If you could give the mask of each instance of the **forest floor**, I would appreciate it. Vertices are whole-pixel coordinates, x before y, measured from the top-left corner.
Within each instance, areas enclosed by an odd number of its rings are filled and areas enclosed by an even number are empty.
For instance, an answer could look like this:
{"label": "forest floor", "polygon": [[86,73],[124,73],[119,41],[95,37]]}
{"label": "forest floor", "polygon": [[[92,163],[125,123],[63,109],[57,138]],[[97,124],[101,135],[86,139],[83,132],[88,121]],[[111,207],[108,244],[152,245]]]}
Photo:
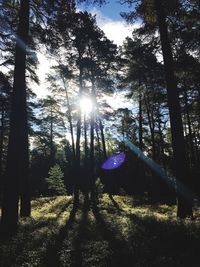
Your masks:
{"label": "forest floor", "polygon": [[195,213],[196,219],[193,221],[187,220],[181,221],[176,219],[176,207],[161,204],[153,205],[146,204],[131,197],[123,196],[117,196],[109,197],[106,193],[99,197],[98,205],[93,209],[87,202],[82,199],[79,209],[73,208],[73,204],[72,197],[67,196],[63,196],[47,198],[39,198],[32,201],[32,217],[27,219],[20,219],[19,230],[17,235],[9,240],[1,242],[0,249],[0,267],[41,267],[45,266],[50,267],[66,266],[73,267],[129,267],[136,266],[140,267],[163,266],[181,266],[196,267],[200,266],[199,247],[200,249],[200,208],[195,208]]}

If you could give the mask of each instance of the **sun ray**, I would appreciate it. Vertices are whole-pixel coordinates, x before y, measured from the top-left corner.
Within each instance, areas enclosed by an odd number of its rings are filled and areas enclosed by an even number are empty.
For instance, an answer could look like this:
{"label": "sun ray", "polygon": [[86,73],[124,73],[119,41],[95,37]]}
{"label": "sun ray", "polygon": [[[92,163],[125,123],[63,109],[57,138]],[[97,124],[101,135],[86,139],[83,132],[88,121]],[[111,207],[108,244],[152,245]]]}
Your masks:
{"label": "sun ray", "polygon": [[93,108],[93,104],[94,105],[91,99],[91,98],[84,96],[80,99],[80,104],[81,110],[83,113],[87,115],[90,114]]}

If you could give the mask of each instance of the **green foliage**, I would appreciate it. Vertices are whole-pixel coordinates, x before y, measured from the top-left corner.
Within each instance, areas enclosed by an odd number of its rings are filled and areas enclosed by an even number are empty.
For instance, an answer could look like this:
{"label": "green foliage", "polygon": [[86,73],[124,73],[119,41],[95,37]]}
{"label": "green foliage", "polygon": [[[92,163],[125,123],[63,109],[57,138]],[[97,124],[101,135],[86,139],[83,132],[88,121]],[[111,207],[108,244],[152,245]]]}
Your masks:
{"label": "green foliage", "polygon": [[66,196],[39,198],[32,201],[32,218],[20,219],[19,226],[19,233],[9,240],[2,241],[0,245],[0,266],[6,267],[11,266],[19,267],[24,266],[64,266],[62,267],[81,266],[86,267],[90,266],[97,267],[138,266],[142,267],[151,266],[199,266],[200,225],[199,222],[200,211],[199,207],[195,207],[195,216],[197,217],[195,221],[176,219],[176,207],[165,205],[149,205],[141,199],[139,200],[132,197],[102,194],[99,198],[99,203],[97,209],[91,209],[84,201],[82,196],[80,203],[80,209],[74,212],[72,197]]}
{"label": "green foliage", "polygon": [[45,179],[48,185],[48,188],[51,193],[51,194],[58,195],[66,194],[66,190],[63,178],[64,178],[64,175],[59,165],[57,164],[50,169],[49,173],[49,177]]}
{"label": "green foliage", "polygon": [[104,191],[104,186],[101,181],[100,178],[98,178],[95,183],[96,189],[98,195],[103,193]]}

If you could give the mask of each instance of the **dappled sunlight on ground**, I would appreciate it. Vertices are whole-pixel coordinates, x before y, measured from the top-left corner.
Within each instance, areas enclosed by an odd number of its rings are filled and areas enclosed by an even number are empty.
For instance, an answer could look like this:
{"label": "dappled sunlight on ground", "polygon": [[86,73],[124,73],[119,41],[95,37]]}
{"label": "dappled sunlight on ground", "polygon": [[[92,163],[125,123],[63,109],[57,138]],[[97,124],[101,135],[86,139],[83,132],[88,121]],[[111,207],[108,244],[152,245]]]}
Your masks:
{"label": "dappled sunlight on ground", "polygon": [[64,196],[37,199],[32,201],[32,217],[27,219],[20,220],[18,234],[10,240],[2,242],[0,249],[0,266],[6,267],[15,266],[36,266],[40,267],[45,266],[81,266],[85,267],[134,266],[199,266],[200,262],[198,255],[200,240],[200,227],[199,222],[200,214],[200,210],[197,206],[195,210],[196,221],[187,220],[179,222],[176,218],[176,207],[162,204],[151,205],[128,196],[110,196],[107,194],[103,194],[98,198],[97,205],[92,205],[86,201],[81,196],[81,201],[79,209],[73,208],[73,201],[72,197]]}

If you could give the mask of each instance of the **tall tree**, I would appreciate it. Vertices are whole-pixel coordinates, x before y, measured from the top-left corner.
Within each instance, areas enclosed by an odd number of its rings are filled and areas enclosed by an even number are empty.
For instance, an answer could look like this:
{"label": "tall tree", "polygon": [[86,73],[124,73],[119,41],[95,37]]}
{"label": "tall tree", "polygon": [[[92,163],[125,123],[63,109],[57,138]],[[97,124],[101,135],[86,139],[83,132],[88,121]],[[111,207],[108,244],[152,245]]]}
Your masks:
{"label": "tall tree", "polygon": [[56,146],[55,144],[56,138],[61,138],[65,133],[65,128],[64,121],[63,119],[64,115],[59,104],[57,100],[51,96],[48,95],[46,98],[41,100],[40,102],[41,108],[40,106],[41,112],[39,113],[40,119],[38,117],[38,125],[40,130],[38,133],[41,137],[45,138],[47,142],[49,145],[49,161],[50,167],[54,167],[55,161]]}
{"label": "tall tree", "polygon": [[[176,50],[175,44],[177,40],[172,39],[172,43],[169,40],[169,27],[172,32],[174,29],[173,25],[181,25],[179,22],[180,9],[185,3],[185,1],[171,1],[171,2],[155,0],[149,1],[131,1],[128,0],[124,2],[137,5],[133,7],[135,10],[129,13],[124,16],[127,20],[132,21],[137,17],[141,18],[143,22],[143,26],[138,29],[139,36],[148,36],[150,39],[155,40],[155,33],[158,28],[160,34],[161,48],[163,56],[167,89],[168,106],[171,126],[172,144],[174,155],[174,169],[176,173],[178,187],[178,203],[177,216],[183,218],[188,216],[192,216],[192,194],[190,190],[189,172],[187,164],[186,153],[184,146],[184,139],[180,105],[179,98],[179,94],[174,72],[174,63],[171,45],[173,45],[173,49]],[[168,27],[168,25],[172,26]],[[171,33],[170,37],[172,37]]]}
{"label": "tall tree", "polygon": [[29,0],[20,1],[19,21],[16,39],[15,62],[14,78],[11,107],[10,128],[6,174],[5,185],[3,198],[2,217],[2,224],[6,232],[9,233],[15,232],[17,228],[18,218],[18,212],[19,196],[21,196],[21,205],[20,214],[23,216],[29,216],[31,211],[30,206],[30,199],[28,183],[29,183],[28,175],[29,163],[28,140],[27,108],[26,105],[26,45],[28,41],[29,23],[29,16],[30,6]]}
{"label": "tall tree", "polygon": [[[178,92],[177,85],[174,73],[173,60],[172,52],[168,35],[168,31],[166,21],[166,17],[162,3],[158,0],[155,0],[155,8],[157,16],[160,35],[163,56],[167,88],[167,92],[170,118],[172,138],[172,142],[174,157],[174,161],[176,173],[176,177],[179,183],[181,183],[188,188],[189,183],[188,178],[189,170],[187,162],[186,155],[184,140],[183,129],[181,115],[180,105]],[[178,184],[178,202],[177,217],[184,218],[188,216],[192,216],[192,210],[193,196],[186,192],[182,192],[183,188]]]}
{"label": "tall tree", "polygon": [[10,105],[10,101],[11,87],[7,77],[1,72],[0,73],[0,197],[2,193],[3,179],[3,177],[5,169],[5,161],[7,153],[7,144],[9,125],[9,117]]}

